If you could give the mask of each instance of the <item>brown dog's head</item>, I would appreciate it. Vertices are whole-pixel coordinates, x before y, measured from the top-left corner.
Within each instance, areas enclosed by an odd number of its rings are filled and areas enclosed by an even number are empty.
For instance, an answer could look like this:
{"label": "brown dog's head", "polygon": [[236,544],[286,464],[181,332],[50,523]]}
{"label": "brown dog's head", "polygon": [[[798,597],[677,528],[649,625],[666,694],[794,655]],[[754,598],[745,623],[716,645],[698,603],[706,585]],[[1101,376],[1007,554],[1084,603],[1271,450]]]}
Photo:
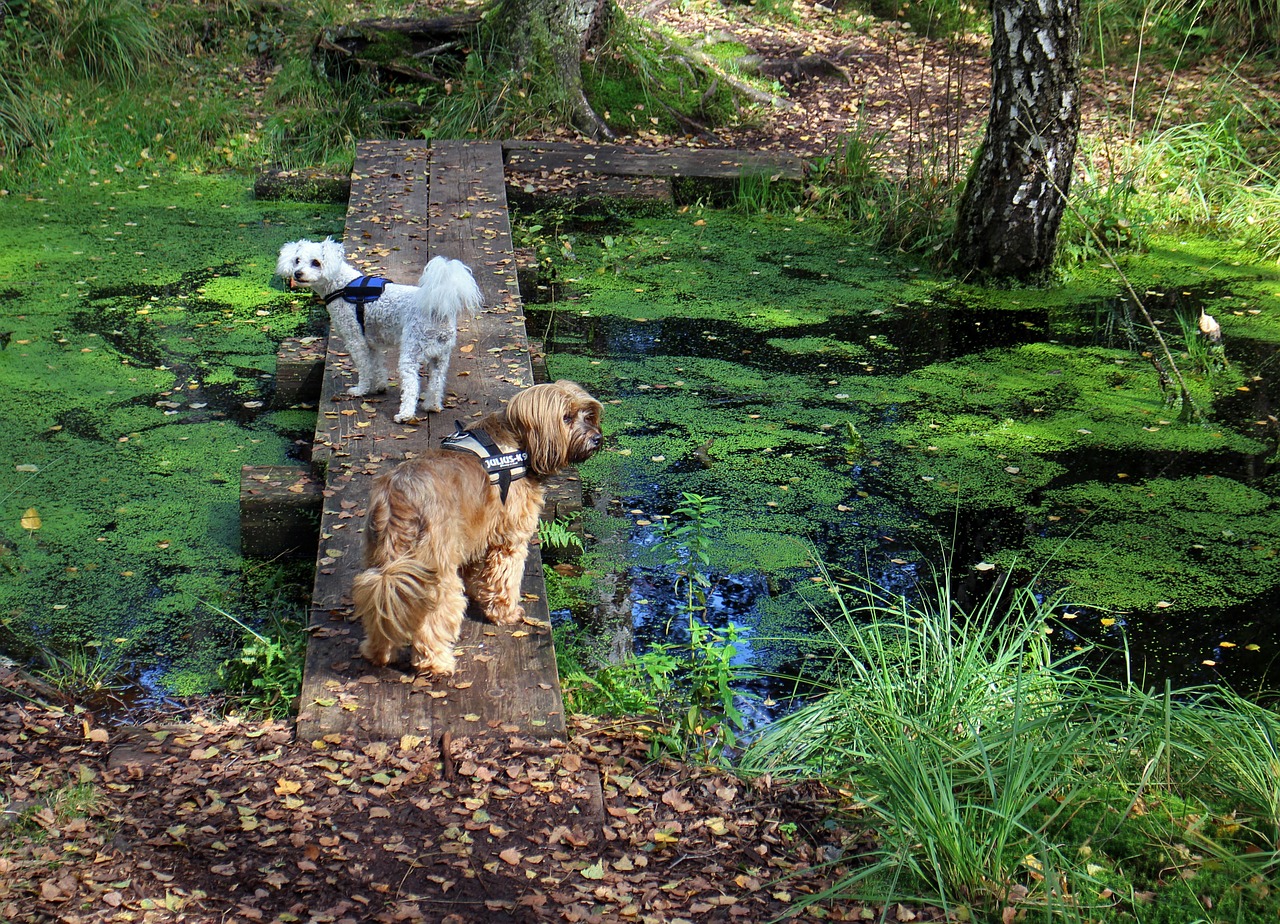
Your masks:
{"label": "brown dog's head", "polygon": [[550,475],[591,456],[601,445],[601,404],[576,383],[565,379],[554,383],[536,385],[517,393],[511,399],[506,408],[507,423],[519,434],[528,453],[530,468],[539,475]]}

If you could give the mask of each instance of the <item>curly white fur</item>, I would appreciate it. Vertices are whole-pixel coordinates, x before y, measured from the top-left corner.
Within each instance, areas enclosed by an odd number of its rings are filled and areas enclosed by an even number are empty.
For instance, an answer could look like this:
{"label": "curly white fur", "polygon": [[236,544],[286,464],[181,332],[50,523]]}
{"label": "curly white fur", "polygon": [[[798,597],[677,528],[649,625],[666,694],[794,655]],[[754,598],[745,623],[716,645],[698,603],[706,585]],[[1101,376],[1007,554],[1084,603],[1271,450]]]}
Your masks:
{"label": "curly white fur", "polygon": [[[417,417],[419,394],[426,410],[441,411],[448,366],[456,342],[458,317],[479,308],[483,300],[469,267],[460,261],[438,255],[427,264],[416,286],[388,282],[381,297],[365,306],[363,332],[357,321],[355,306],[338,297],[327,304],[332,326],[339,333],[351,356],[358,374],[357,383],[346,390],[354,397],[387,390],[386,351],[399,348],[398,371],[401,401],[394,420],[402,423]],[[344,244],[328,238],[320,242],[301,240],[282,245],[275,271],[292,285],[305,286],[323,298],[365,275],[345,260]],[[419,371],[426,364],[426,388],[420,384]]]}

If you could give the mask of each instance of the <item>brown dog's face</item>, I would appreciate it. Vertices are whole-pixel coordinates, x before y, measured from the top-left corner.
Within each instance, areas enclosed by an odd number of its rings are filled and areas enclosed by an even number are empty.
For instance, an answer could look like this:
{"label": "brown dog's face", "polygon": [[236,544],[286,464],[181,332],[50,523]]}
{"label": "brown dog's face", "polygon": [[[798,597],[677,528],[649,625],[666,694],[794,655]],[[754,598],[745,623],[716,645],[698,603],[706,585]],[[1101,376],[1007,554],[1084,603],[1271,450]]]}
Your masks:
{"label": "brown dog's face", "polygon": [[519,393],[512,398],[507,408],[508,422],[524,435],[531,467],[537,474],[548,475],[589,458],[601,446],[601,404],[576,383],[566,380],[534,386]]}

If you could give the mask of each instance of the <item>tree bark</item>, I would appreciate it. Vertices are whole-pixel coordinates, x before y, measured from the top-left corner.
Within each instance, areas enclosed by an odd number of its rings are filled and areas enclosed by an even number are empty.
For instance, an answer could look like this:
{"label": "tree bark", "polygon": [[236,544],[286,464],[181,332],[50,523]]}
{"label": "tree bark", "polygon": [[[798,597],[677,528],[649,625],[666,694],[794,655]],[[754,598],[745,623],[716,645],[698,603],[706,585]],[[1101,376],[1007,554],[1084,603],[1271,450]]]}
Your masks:
{"label": "tree bark", "polygon": [[984,140],[961,200],[953,242],[959,267],[985,275],[1030,279],[1050,268],[1070,184],[1080,119],[1080,23],[1079,0],[992,0],[992,99]]}
{"label": "tree bark", "polygon": [[582,78],[581,63],[585,51],[606,33],[617,10],[613,0],[496,0],[487,19],[496,46],[512,54],[517,67],[545,74],[544,79],[554,81],[562,97],[569,123],[593,140],[612,139],[614,134],[597,114],[586,97]]}

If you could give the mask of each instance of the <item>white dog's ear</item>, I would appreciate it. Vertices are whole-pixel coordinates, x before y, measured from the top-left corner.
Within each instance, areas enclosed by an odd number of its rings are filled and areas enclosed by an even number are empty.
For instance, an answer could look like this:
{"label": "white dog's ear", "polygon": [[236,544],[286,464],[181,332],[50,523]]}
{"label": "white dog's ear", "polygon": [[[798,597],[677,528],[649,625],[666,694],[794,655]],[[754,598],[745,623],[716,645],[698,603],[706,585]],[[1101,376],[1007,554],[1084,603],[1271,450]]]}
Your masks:
{"label": "white dog's ear", "polygon": [[321,244],[323,262],[327,273],[330,268],[335,269],[345,261],[345,248],[343,243],[335,240],[331,237],[327,237]]}
{"label": "white dog's ear", "polygon": [[292,276],[294,264],[301,241],[296,241],[283,244],[277,259],[276,274],[281,277],[288,278]]}

